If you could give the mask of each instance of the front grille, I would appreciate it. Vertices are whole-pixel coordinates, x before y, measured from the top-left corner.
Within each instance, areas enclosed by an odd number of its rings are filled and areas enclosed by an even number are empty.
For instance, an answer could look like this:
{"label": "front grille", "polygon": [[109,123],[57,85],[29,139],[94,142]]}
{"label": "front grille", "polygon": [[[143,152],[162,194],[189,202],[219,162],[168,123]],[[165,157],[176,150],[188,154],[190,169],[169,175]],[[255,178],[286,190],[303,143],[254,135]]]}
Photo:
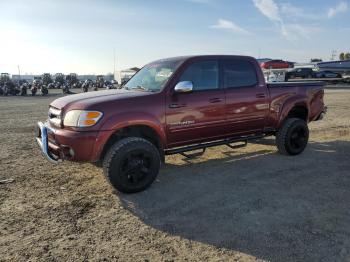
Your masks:
{"label": "front grille", "polygon": [[62,122],[61,121],[61,110],[58,109],[50,106],[48,116],[50,124],[51,124],[57,127],[61,127]]}

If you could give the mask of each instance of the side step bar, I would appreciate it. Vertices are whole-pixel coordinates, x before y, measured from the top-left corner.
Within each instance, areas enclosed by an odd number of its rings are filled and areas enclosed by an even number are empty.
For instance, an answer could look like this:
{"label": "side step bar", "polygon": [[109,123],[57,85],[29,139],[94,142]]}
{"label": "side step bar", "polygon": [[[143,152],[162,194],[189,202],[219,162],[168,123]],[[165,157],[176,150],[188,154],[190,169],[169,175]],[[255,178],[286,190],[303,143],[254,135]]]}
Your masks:
{"label": "side step bar", "polygon": [[191,159],[201,156],[205,153],[206,149],[207,148],[203,148],[199,150],[202,150],[198,152],[189,153],[191,154],[185,152],[181,152],[180,154],[185,157],[189,159]]}
{"label": "side step bar", "polygon": [[[265,135],[261,134],[260,135],[248,136],[246,136],[231,138],[204,143],[196,144],[188,146],[165,150],[165,154],[168,155],[177,154],[181,154],[185,156],[187,155],[191,157],[191,154],[183,154],[184,152],[188,152],[202,149],[203,151],[202,155],[203,154],[206,148],[218,146],[222,145],[226,145],[233,149],[243,147],[247,145],[248,141],[253,140],[262,139]],[[244,144],[238,145],[231,145],[232,143],[236,143],[239,142],[244,142]]]}

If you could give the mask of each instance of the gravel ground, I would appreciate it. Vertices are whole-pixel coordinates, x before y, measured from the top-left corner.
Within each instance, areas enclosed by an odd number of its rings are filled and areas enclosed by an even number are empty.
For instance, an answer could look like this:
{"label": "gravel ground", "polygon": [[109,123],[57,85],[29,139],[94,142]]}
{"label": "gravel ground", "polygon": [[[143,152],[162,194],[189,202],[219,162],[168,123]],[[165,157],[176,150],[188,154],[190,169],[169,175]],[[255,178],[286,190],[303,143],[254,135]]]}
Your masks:
{"label": "gravel ground", "polygon": [[224,146],[210,149],[199,159],[187,160],[177,155],[168,157],[157,180],[151,188],[142,193],[126,195],[115,192],[104,179],[101,170],[89,164],[78,164],[66,162],[60,165],[52,165],[42,158],[35,142],[35,122],[46,119],[48,104],[60,94],[43,97],[0,97],[0,179],[15,179],[11,184],[0,184],[0,261],[254,261],[350,261],[350,102],[350,90],[340,89],[327,89],[326,100],[329,112],[323,121],[311,123],[311,142],[303,154],[294,158],[277,154],[273,139],[266,139],[250,144],[245,148],[234,150]]}

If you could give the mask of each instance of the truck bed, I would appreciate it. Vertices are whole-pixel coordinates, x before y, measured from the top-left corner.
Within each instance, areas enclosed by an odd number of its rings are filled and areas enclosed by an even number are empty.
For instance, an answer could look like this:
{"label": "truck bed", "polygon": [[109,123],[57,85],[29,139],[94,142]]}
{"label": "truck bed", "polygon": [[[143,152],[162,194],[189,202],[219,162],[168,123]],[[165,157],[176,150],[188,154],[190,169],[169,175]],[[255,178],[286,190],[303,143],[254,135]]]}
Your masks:
{"label": "truck bed", "polygon": [[291,109],[285,110],[285,108],[289,108],[290,105],[303,107],[307,108],[307,117],[306,121],[312,121],[317,119],[320,115],[324,109],[324,103],[323,99],[324,93],[324,87],[325,83],[320,81],[314,82],[307,81],[309,82],[284,82],[268,83],[267,88],[270,95],[270,112],[272,119],[280,119],[282,113],[282,120],[285,116],[283,114]]}

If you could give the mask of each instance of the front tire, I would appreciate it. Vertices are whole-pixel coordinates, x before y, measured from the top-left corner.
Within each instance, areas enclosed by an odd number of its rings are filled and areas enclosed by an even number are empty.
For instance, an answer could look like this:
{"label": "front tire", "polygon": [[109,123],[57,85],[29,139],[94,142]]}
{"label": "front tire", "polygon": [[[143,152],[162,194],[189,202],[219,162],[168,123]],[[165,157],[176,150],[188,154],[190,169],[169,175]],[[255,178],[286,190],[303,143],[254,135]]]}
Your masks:
{"label": "front tire", "polygon": [[276,143],[278,150],[281,154],[288,155],[297,155],[303,152],[307,145],[309,137],[309,130],[307,124],[304,120],[297,118],[291,118],[286,120],[282,127],[278,132],[276,138]]}
{"label": "front tire", "polygon": [[142,191],[149,187],[156,178],[159,172],[161,160],[159,151],[153,144],[143,138],[135,137],[128,137],[116,142],[107,153],[103,161],[103,170],[106,177],[112,185],[115,188],[119,191],[125,193],[134,193]]}

